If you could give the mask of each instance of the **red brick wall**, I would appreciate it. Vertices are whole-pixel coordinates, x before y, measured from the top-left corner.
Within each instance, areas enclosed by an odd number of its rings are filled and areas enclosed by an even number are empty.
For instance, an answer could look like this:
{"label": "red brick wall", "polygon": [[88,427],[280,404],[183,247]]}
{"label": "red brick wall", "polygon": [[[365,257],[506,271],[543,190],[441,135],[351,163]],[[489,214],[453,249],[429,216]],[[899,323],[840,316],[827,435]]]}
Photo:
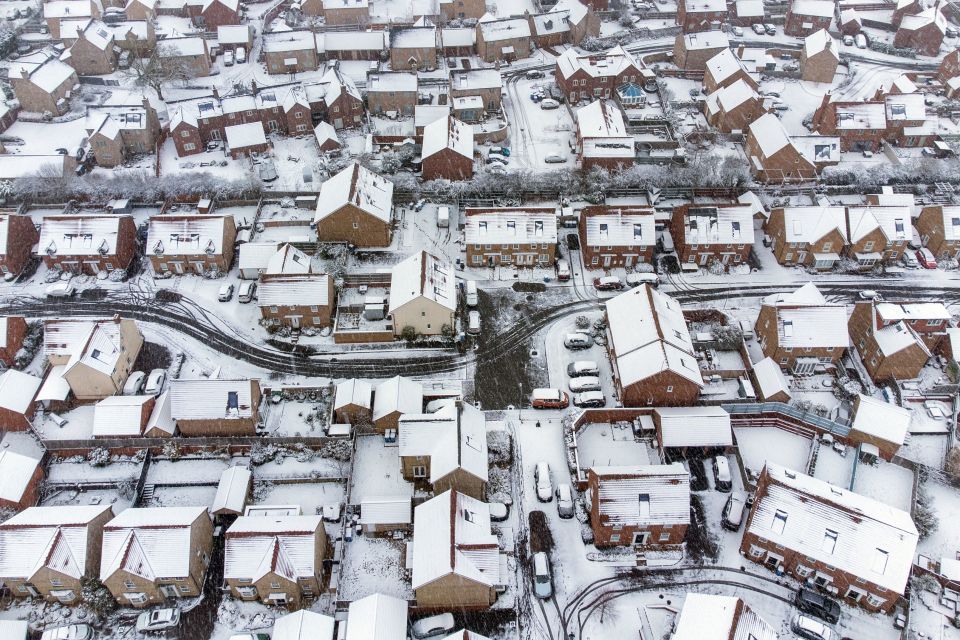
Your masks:
{"label": "red brick wall", "polygon": [[27,332],[28,326],[24,318],[20,316],[7,316],[7,323],[6,346],[0,349],[0,361],[9,368],[13,365],[16,354],[23,345],[23,341]]}
{"label": "red brick wall", "polygon": [[6,250],[0,257],[0,272],[19,274],[30,260],[33,246],[39,241],[39,232],[30,218],[26,216],[16,215],[10,215],[8,223],[8,237]]}

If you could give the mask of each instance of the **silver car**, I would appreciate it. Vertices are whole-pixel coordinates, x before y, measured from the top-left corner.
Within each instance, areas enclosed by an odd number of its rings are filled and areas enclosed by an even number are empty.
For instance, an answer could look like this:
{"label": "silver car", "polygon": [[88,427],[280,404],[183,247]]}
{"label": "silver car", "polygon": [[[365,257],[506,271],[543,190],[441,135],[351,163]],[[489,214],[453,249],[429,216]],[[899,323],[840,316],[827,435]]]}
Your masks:
{"label": "silver car", "polygon": [[546,599],[552,597],[552,580],[549,562],[546,553],[540,552],[533,555],[534,575],[534,594],[541,599]]}

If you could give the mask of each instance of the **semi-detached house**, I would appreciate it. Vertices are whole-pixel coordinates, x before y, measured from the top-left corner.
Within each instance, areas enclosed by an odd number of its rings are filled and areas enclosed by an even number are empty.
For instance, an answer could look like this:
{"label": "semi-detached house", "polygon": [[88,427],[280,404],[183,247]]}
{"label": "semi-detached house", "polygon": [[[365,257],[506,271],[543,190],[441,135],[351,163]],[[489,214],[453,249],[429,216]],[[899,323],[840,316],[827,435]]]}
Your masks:
{"label": "semi-detached house", "polygon": [[465,238],[467,263],[472,266],[494,266],[511,264],[518,266],[550,265],[554,261],[557,239],[557,221],[556,210],[551,207],[512,207],[508,208],[466,208],[465,213]]}
{"label": "semi-detached house", "polygon": [[592,205],[581,210],[578,225],[584,264],[596,268],[631,267],[652,261],[656,240],[656,226],[654,209],[648,207],[630,206],[618,207],[606,205]]}
{"label": "semi-detached house", "polygon": [[197,214],[172,214],[152,216],[149,222],[146,249],[155,273],[171,272],[177,275],[188,273],[202,274],[209,271],[226,273],[232,264],[236,237],[236,225],[232,216],[216,216]]}
{"label": "semi-detached house", "polygon": [[110,272],[116,269],[124,270],[128,267],[136,251],[136,226],[131,216],[103,215],[63,215],[59,216],[45,216],[42,221],[39,244],[39,251],[46,266],[51,269],[57,269],[76,274],[95,275],[102,271]]}
{"label": "semi-detached house", "polygon": [[754,239],[753,212],[750,206],[739,204],[724,205],[684,205],[674,208],[671,225],[671,231],[680,262],[705,266],[716,261],[726,267],[746,262],[752,250]]}
{"label": "semi-detached house", "polygon": [[848,237],[845,207],[816,206],[814,207],[794,207],[776,208],[772,210],[765,229],[773,242],[772,250],[779,264],[790,266],[799,265],[824,270],[832,268],[849,242]]}

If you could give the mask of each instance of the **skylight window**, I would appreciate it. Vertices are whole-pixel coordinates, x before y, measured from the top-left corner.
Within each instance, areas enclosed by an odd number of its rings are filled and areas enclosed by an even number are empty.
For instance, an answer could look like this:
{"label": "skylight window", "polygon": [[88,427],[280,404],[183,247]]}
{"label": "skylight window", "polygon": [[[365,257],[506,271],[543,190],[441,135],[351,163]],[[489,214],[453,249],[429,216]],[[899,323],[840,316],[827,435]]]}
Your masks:
{"label": "skylight window", "polygon": [[646,518],[650,516],[650,494],[639,494],[639,514],[641,518]]}
{"label": "skylight window", "polygon": [[821,550],[831,554],[834,552],[837,542],[838,534],[835,530],[825,529],[824,536],[821,545]]}
{"label": "skylight window", "polygon": [[786,523],[788,515],[785,511],[777,510],[773,517],[773,521],[771,527],[774,532],[778,534],[782,534],[785,528]]}
{"label": "skylight window", "polygon": [[889,558],[889,553],[882,549],[876,547],[872,567],[874,572],[882,574],[885,573]]}

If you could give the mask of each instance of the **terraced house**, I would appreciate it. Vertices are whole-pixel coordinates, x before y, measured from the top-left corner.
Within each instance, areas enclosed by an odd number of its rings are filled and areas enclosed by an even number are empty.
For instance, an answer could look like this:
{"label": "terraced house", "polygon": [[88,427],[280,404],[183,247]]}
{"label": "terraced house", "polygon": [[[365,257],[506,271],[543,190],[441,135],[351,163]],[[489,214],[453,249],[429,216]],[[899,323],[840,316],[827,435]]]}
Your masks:
{"label": "terraced house", "polygon": [[624,207],[616,207],[604,205],[592,205],[581,210],[578,225],[584,264],[594,268],[632,267],[638,264],[650,262],[653,257],[656,240],[655,212],[652,208],[628,206]]}
{"label": "terraced house", "polygon": [[102,271],[110,272],[116,269],[127,269],[136,252],[136,226],[131,216],[98,215],[67,215],[63,216],[45,216],[41,225],[40,242],[40,252],[47,267],[77,274],[95,275]]}
{"label": "terraced house", "polygon": [[746,262],[752,250],[754,238],[752,209],[746,205],[732,204],[734,205],[683,205],[674,209],[672,219],[671,230],[680,262],[707,266],[714,261],[726,267]]}
{"label": "terraced house", "polygon": [[494,267],[500,265],[532,266],[553,264],[556,252],[557,234],[556,210],[552,207],[517,207],[513,208],[466,208],[465,213],[465,228],[466,258],[469,265]]}

